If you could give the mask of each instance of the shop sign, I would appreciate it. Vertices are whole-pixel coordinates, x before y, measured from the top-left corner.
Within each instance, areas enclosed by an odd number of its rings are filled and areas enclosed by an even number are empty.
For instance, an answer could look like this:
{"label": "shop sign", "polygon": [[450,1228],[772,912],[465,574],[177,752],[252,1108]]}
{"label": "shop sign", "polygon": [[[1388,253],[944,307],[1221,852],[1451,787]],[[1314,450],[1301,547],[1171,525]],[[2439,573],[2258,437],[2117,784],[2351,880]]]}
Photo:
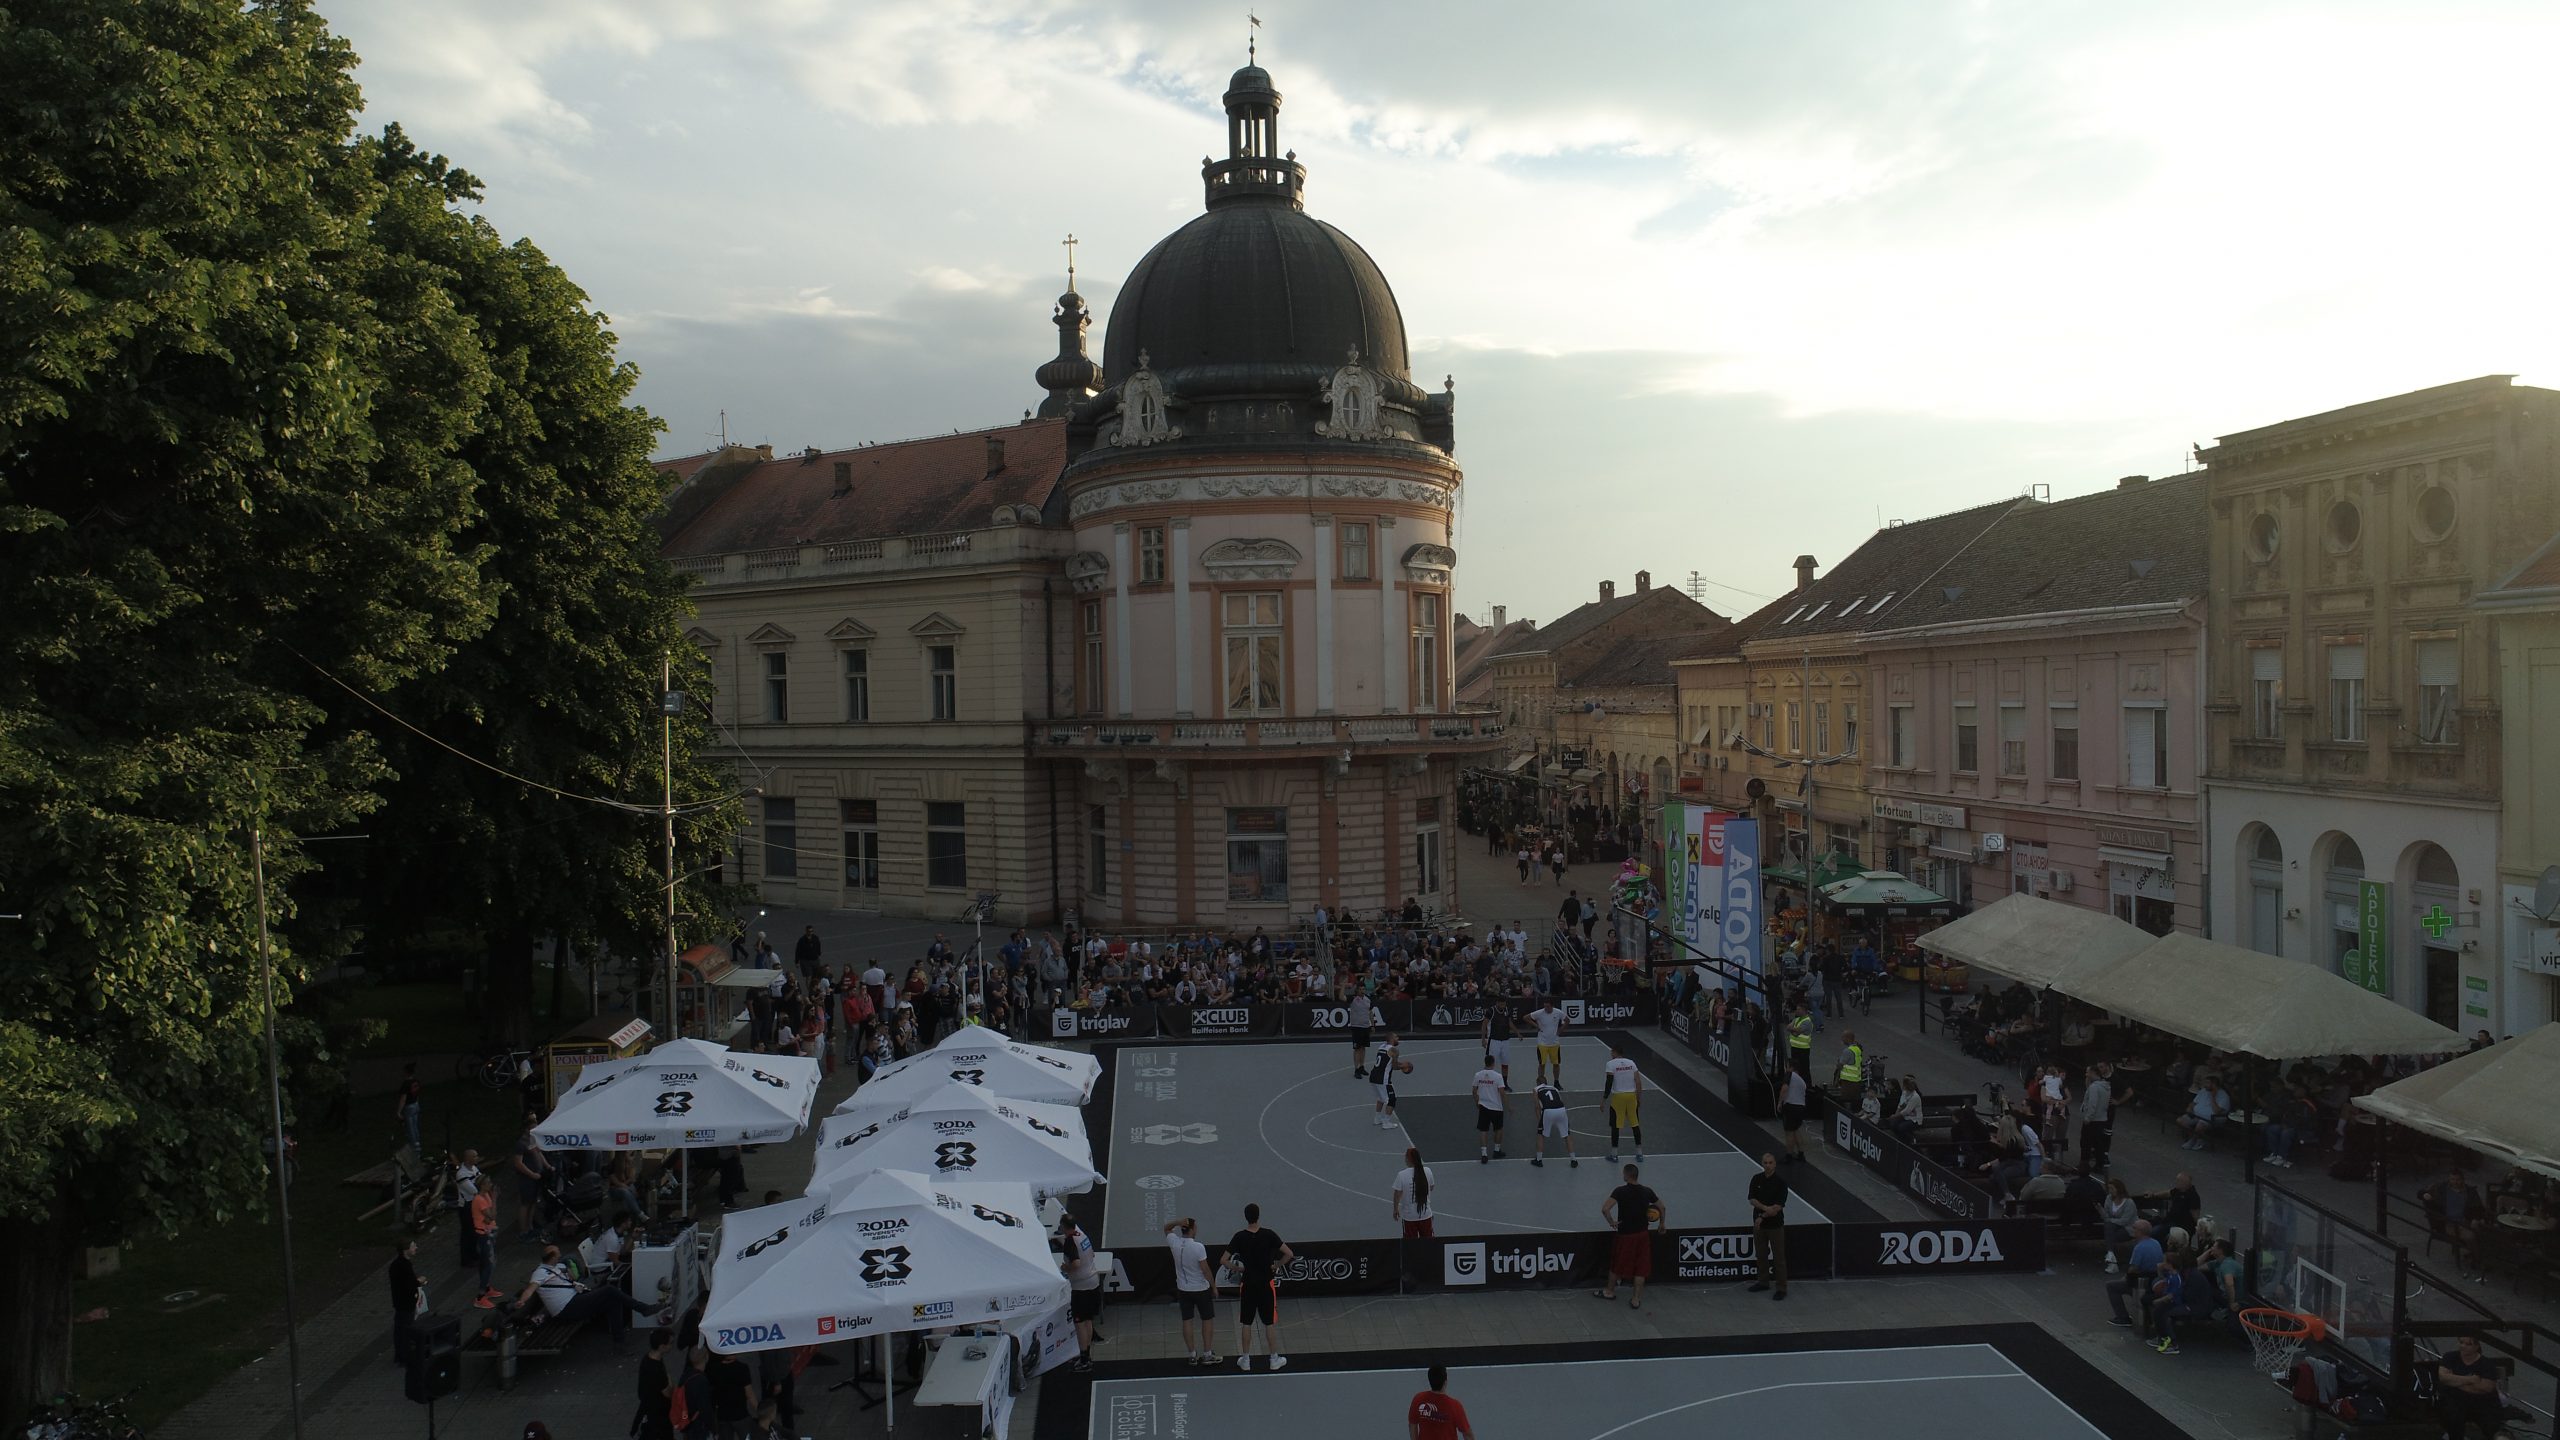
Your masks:
{"label": "shop sign", "polygon": [[2471,975],[2464,977],[2465,1001],[2465,1012],[2467,1016],[2484,1020],[2490,1017],[2489,998],[2489,983],[2486,977]]}
{"label": "shop sign", "polygon": [[1967,822],[1964,807],[1938,804],[1891,796],[1877,796],[1872,803],[1875,817],[1912,824],[1951,829],[1964,829]]}
{"label": "shop sign", "polygon": [[2560,926],[2525,926],[2524,934],[2525,944],[2518,966],[2546,975],[2560,975]]}
{"label": "shop sign", "polygon": [[2343,975],[2351,982],[2377,994],[2388,994],[2390,990],[2388,935],[2389,885],[2383,881],[2360,881],[2356,914],[2359,939],[2357,947],[2342,957]]}
{"label": "shop sign", "polygon": [[2101,825],[2096,827],[2097,842],[2103,846],[2120,849],[2168,854],[2173,848],[2169,832],[2159,829]]}

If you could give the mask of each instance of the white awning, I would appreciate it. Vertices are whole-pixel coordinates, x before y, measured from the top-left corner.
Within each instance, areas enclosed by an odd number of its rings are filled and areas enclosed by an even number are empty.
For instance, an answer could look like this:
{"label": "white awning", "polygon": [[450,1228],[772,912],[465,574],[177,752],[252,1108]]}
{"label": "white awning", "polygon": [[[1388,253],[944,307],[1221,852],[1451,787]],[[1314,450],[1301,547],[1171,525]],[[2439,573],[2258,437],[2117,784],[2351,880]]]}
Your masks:
{"label": "white awning", "polygon": [[2401,1005],[2319,967],[2189,935],[2173,934],[2115,959],[2073,968],[2051,983],[2056,991],[2213,1048],[2277,1060],[2351,1054],[2442,1054],[2464,1049],[2464,1037]]}
{"label": "white awning", "polygon": [[2058,976],[2083,964],[2115,958],[2150,946],[2154,937],[2102,911],[2024,894],[2012,894],[1919,937],[1918,944],[1924,949],[1956,961],[2041,988],[2055,984]]}
{"label": "white awning", "polygon": [[2552,1095],[2560,1084],[2560,1025],[2546,1024],[2523,1036],[2459,1058],[2355,1098],[2352,1103],[2382,1117],[2549,1176],[2560,1177],[2560,1107],[2528,1100]]}

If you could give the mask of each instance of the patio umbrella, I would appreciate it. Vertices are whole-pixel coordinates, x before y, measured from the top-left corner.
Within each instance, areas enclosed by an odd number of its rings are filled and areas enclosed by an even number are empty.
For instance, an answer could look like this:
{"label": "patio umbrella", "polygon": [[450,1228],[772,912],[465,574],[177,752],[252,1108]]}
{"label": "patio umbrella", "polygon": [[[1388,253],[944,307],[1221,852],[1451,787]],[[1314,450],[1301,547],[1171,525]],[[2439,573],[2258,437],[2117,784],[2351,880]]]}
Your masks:
{"label": "patio umbrella", "polygon": [[715,1351],[737,1353],[879,1336],[883,1375],[888,1373],[886,1338],[891,1333],[1047,1315],[1067,1299],[1068,1284],[1038,1222],[1027,1185],[942,1185],[905,1171],[874,1171],[844,1185],[787,1204],[731,1213],[724,1227],[701,1333]]}
{"label": "patio umbrella", "polygon": [[2018,980],[2039,988],[2050,986],[2063,974],[2083,964],[2111,960],[2152,945],[2155,937],[2102,911],[2025,894],[2011,894],[1918,938],[1919,947],[1974,968]]}
{"label": "patio umbrella", "polygon": [[882,1068],[835,1109],[840,1113],[885,1102],[893,1106],[929,1098],[950,1081],[983,1088],[995,1095],[1010,1099],[1080,1106],[1087,1101],[1099,1076],[1100,1064],[1091,1056],[1013,1042],[979,1026],[957,1029],[939,1045]]}
{"label": "patio umbrella", "polygon": [[665,1042],[641,1057],[587,1066],[576,1085],[535,1131],[545,1149],[644,1149],[761,1143],[788,1138],[806,1126],[818,1091],[819,1063],[811,1058],[741,1054],[705,1041],[688,1039]]}
{"label": "patio umbrella", "polygon": [[887,1111],[868,1106],[826,1117],[820,1127],[810,1193],[816,1194],[868,1170],[910,1171],[943,1182],[1020,1182],[1030,1186],[1036,1197],[1085,1192],[1104,1178],[1093,1168],[1091,1147],[1081,1118],[1072,1108],[1003,1100],[968,1085],[945,1082],[938,1095]]}
{"label": "patio umbrella", "polygon": [[2353,1098],[2352,1104],[2382,1117],[2549,1176],[2560,1177],[2560,1110],[2539,1101],[2560,1087],[2560,1026],[2545,1026]]}

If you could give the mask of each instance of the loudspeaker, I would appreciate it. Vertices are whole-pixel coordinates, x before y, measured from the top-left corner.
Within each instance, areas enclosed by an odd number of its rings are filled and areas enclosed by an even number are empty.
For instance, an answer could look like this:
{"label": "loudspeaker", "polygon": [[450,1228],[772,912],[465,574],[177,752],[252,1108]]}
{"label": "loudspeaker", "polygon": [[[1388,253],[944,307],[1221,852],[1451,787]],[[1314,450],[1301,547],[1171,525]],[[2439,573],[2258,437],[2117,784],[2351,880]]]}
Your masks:
{"label": "loudspeaker", "polygon": [[419,1317],[413,1325],[411,1347],[403,1390],[412,1402],[426,1404],[459,1391],[461,1330],[458,1318],[431,1315]]}

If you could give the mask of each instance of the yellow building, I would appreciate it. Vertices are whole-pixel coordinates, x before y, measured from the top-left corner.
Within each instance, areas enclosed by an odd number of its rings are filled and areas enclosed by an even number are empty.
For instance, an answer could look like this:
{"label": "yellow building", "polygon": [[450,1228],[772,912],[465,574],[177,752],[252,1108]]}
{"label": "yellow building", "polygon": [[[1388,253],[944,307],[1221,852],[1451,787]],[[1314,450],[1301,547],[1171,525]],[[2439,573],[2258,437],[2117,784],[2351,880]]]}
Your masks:
{"label": "yellow building", "polygon": [[[2475,600],[2472,608],[2490,617],[2499,663],[2496,700],[2503,717],[2502,797],[2497,912],[2502,917],[2508,958],[2506,1007],[2494,1024],[2469,1016],[2470,1026],[2510,1035],[2560,1016],[2560,908],[2552,907],[2552,886],[2544,879],[2560,866],[2560,538],[2554,538],[2508,578]],[[2484,976],[2475,990],[2489,988]]]}

